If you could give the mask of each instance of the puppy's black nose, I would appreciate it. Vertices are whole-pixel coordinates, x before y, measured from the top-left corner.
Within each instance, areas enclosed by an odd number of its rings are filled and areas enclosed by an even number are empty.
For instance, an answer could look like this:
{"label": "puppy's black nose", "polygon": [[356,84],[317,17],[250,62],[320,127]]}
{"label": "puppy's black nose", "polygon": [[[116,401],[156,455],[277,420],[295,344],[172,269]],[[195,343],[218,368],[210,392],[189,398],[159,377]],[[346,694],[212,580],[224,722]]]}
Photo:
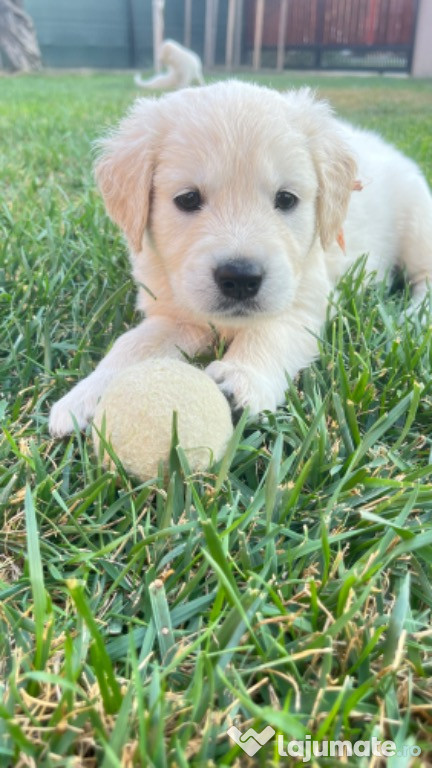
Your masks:
{"label": "puppy's black nose", "polygon": [[245,300],[256,296],[261,285],[264,273],[260,265],[253,262],[239,259],[226,262],[220,265],[215,269],[214,274],[215,281],[221,292],[225,297],[237,300]]}

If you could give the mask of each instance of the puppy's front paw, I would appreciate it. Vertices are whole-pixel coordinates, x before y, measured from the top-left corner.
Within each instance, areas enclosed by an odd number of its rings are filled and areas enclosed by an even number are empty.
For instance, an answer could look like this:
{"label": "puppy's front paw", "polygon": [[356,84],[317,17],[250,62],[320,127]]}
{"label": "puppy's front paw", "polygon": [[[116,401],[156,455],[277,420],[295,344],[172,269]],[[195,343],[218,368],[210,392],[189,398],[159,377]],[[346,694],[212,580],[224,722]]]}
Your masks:
{"label": "puppy's front paw", "polygon": [[250,366],[225,360],[213,361],[206,369],[206,373],[212,377],[229,401],[234,413],[248,408],[251,415],[255,415],[264,410],[276,411],[278,405],[283,401],[284,389],[276,386],[274,382]]}
{"label": "puppy's front paw", "polygon": [[107,381],[106,379],[93,374],[78,384],[68,393],[62,398],[54,404],[51,410],[49,420],[49,430],[51,435],[58,438],[64,436],[73,432],[76,423],[81,430],[85,429],[93,418],[97,403],[105,388]]}
{"label": "puppy's front paw", "polygon": [[93,415],[95,409],[85,400],[77,400],[72,396],[74,392],[70,392],[54,404],[50,412],[49,421],[49,430],[51,435],[58,438],[64,436],[73,432],[76,423],[80,429],[85,429]]}

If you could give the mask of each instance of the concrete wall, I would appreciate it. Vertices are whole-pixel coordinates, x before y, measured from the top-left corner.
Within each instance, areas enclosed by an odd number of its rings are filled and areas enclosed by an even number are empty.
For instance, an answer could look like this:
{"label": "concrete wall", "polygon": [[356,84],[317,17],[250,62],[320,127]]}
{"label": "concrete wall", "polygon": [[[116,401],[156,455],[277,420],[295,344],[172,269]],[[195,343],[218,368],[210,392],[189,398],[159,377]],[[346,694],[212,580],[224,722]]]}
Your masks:
{"label": "concrete wall", "polygon": [[34,21],[44,65],[50,67],[111,67],[116,68],[133,67],[135,63],[142,66],[151,66],[152,56],[151,0],[25,0],[25,7]]}
{"label": "concrete wall", "polygon": [[[34,21],[44,66],[50,67],[93,68],[153,68],[153,41],[152,0],[24,0],[25,8]],[[165,0],[165,36],[184,43],[184,3],[179,0]],[[191,48],[203,57],[204,40],[205,0],[194,0],[192,17]],[[216,50],[216,61],[223,62],[225,53],[225,29],[228,0],[219,0],[218,36]]]}
{"label": "concrete wall", "polygon": [[419,4],[415,42],[412,65],[412,75],[415,77],[432,77],[432,0],[419,0]]}

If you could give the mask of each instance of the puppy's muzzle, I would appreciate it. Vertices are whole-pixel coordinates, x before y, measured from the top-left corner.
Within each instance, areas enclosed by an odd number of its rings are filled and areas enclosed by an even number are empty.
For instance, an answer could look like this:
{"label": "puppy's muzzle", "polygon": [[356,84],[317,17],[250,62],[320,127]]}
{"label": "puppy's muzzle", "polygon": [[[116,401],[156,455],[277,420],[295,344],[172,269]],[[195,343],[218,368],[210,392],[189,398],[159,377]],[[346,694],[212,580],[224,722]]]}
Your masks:
{"label": "puppy's muzzle", "polygon": [[224,297],[238,301],[243,301],[254,298],[258,294],[264,275],[264,271],[260,265],[244,259],[238,259],[225,262],[219,265],[214,271],[214,279],[220,291]]}

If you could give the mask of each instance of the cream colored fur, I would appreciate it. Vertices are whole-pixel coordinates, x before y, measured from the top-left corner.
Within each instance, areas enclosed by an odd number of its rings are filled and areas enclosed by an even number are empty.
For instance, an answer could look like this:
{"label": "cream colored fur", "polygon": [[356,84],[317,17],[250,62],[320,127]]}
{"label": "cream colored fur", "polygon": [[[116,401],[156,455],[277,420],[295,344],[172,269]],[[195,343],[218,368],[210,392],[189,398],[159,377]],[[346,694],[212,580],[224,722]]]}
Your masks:
{"label": "cream colored fur", "polygon": [[[315,100],[307,90],[283,94],[258,86],[232,81],[181,91],[157,100],[139,99],[115,132],[102,141],[95,173],[109,214],[122,229],[129,243],[133,273],[138,285],[138,306],[146,315],[142,323],[119,338],[95,371],[53,406],[49,424],[53,435],[65,435],[73,429],[72,413],[80,427],[86,427],[107,384],[119,370],[148,357],[194,355],[207,347],[214,326],[230,345],[222,360],[211,363],[206,370],[238,407],[249,406],[252,413],[275,409],[283,402],[287,374],[292,377],[311,362],[317,351],[316,339],[325,318],[328,294],[347,267],[362,254],[368,253],[368,267],[382,279],[395,264],[403,267],[414,288],[414,303],[425,297],[428,280],[432,279],[432,200],[425,181],[416,165],[374,134],[356,129],[335,118],[327,104]],[[265,273],[254,303],[223,305],[214,270],[231,259],[260,266]],[[174,198],[193,189],[201,190],[202,209],[187,213],[177,208]],[[299,200],[288,212],[275,207],[275,197],[279,190],[291,191]],[[347,255],[336,241],[343,225]],[[352,192],[357,179],[363,183],[363,190]]]}
{"label": "cream colored fur", "polygon": [[135,75],[134,80],[135,84],[142,88],[150,90],[174,90],[184,88],[195,83],[202,85],[204,84],[204,80],[202,72],[202,64],[199,56],[187,48],[172,40],[165,40],[161,45],[159,56],[159,60],[161,67],[167,70],[144,81],[139,74]]}

